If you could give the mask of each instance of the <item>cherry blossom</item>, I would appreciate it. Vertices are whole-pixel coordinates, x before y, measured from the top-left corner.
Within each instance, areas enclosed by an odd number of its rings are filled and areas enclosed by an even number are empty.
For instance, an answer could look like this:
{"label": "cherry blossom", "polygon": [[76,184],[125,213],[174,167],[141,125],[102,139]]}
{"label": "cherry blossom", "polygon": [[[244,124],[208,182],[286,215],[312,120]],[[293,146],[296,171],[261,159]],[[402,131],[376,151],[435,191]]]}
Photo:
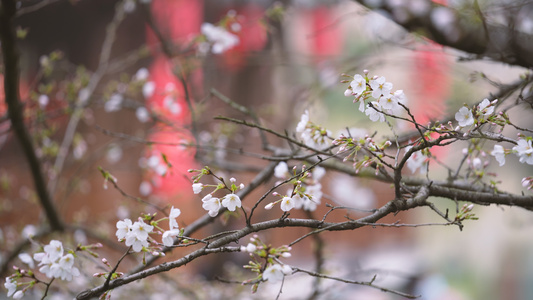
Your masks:
{"label": "cherry blossom", "polygon": [[211,51],[215,54],[220,54],[231,48],[235,47],[239,42],[239,37],[227,31],[225,28],[208,23],[204,23],[201,27],[201,31],[209,42],[212,43],[212,47]]}
{"label": "cherry blossom", "polygon": [[170,230],[175,229],[173,228],[177,229],[179,227],[177,222],[176,219],[181,213],[181,210],[172,206],[169,215],[169,226]]}
{"label": "cherry blossom", "polygon": [[241,201],[239,197],[235,194],[228,194],[223,198],[222,203],[222,205],[228,209],[230,211],[235,211],[236,207],[241,207]]}
{"label": "cherry blossom", "polygon": [[360,95],[365,91],[366,91],[367,86],[366,85],[366,81],[364,77],[359,74],[355,74],[357,75],[354,75],[354,79],[355,80],[351,81],[350,86],[352,88],[352,92],[355,96],[359,96]]}
{"label": "cherry blossom", "polygon": [[174,237],[179,236],[180,232],[180,230],[176,229],[170,229],[172,230],[165,231],[162,236],[162,241],[165,246],[169,247],[173,245],[174,243]]}
{"label": "cherry blossom", "polygon": [[297,124],[296,131],[297,132],[301,133],[304,132],[309,121],[309,113],[307,109],[304,113],[305,114],[302,114],[300,122]]}
{"label": "cherry blossom", "polygon": [[474,124],[474,120],[472,112],[469,108],[463,106],[460,109],[455,115],[456,122],[457,120],[458,122],[460,127],[466,127],[471,125]]}
{"label": "cherry blossom", "polygon": [[[409,168],[412,173],[414,173],[420,168],[422,173],[424,173],[424,168],[422,168],[425,164],[427,160],[427,156],[423,155],[421,151],[417,151],[413,153],[412,153],[408,160],[407,161],[407,167]],[[406,148],[405,146],[405,151],[407,152],[413,147],[411,146],[407,146]]]}
{"label": "cherry blossom", "polygon": [[203,187],[203,184],[201,183],[195,183],[191,185],[193,186],[192,187],[194,194],[198,194],[202,191]]}
{"label": "cherry blossom", "polygon": [[504,148],[500,145],[494,145],[494,147],[490,154],[495,157],[499,164],[499,166],[503,166],[505,163],[505,153]]}
{"label": "cherry blossom", "polygon": [[286,212],[292,210],[290,209],[294,208],[294,201],[291,197],[285,196],[287,197],[283,197],[282,201],[280,206],[281,210]]}
{"label": "cherry blossom", "polygon": [[264,280],[267,280],[272,283],[275,283],[283,280],[284,276],[281,265],[277,264],[275,264],[270,266],[265,269],[262,276]]}
{"label": "cherry blossom", "polygon": [[252,243],[248,243],[247,246],[241,246],[240,250],[242,251],[240,252],[247,252],[252,253],[257,250],[257,246]]}
{"label": "cherry blossom", "polygon": [[392,83],[386,81],[385,77],[382,76],[377,78],[370,80],[369,84],[373,91],[372,90],[372,95],[375,99],[379,99],[381,95],[382,96],[387,97],[391,92],[393,86]]}
{"label": "cherry blossom", "polygon": [[283,280],[284,276],[289,274],[293,271],[291,267],[287,265],[274,264],[266,268],[262,275],[263,279],[268,281],[272,283],[275,283],[280,281]]}
{"label": "cherry blossom", "polygon": [[274,176],[278,178],[287,178],[288,174],[289,176],[289,171],[288,166],[286,162],[281,162],[275,167],[274,172]]}
{"label": "cherry blossom", "polygon": [[125,239],[131,230],[132,225],[133,225],[131,220],[129,219],[123,219],[125,220],[118,221],[116,224],[117,229],[116,234],[116,235],[119,240],[124,239]]}
{"label": "cherry blossom", "polygon": [[374,122],[378,121],[383,122],[385,121],[385,115],[381,112],[382,108],[379,102],[375,101],[371,101],[372,106],[368,103],[365,113],[369,118],[370,120]]}
{"label": "cherry blossom", "polygon": [[74,256],[70,253],[63,255],[64,250],[61,242],[53,239],[49,244],[43,247],[44,252],[35,253],[33,258],[37,261],[39,261],[39,271],[50,278],[60,278],[63,280],[71,281],[74,276],[79,276],[80,274],[79,270],[74,265]]}
{"label": "cherry blossom", "polygon": [[[486,98],[478,105],[478,111],[484,116],[490,116],[494,111],[494,107],[490,101]],[[493,101],[497,101],[497,98],[496,100]]]}
{"label": "cherry blossom", "polygon": [[18,257],[22,262],[26,264],[31,268],[33,269],[35,266],[34,262],[31,256],[27,253],[20,253],[18,256]]}
{"label": "cherry blossom", "polygon": [[222,206],[220,199],[212,196],[211,194],[207,194],[202,200],[203,203],[202,206],[205,210],[208,210],[208,214],[212,217],[214,217],[219,214],[218,213],[220,209]]}
{"label": "cherry blossom", "polygon": [[10,277],[6,277],[4,287],[8,290],[7,295],[7,297],[10,297],[14,295],[16,291],[17,287],[17,283],[16,283],[15,279],[14,279]]}
{"label": "cherry blossom", "polygon": [[529,138],[528,140],[524,139],[520,139],[517,141],[517,145],[512,148],[519,157],[519,159],[520,163],[524,163],[524,162],[531,165],[533,164],[533,153],[532,142]]}

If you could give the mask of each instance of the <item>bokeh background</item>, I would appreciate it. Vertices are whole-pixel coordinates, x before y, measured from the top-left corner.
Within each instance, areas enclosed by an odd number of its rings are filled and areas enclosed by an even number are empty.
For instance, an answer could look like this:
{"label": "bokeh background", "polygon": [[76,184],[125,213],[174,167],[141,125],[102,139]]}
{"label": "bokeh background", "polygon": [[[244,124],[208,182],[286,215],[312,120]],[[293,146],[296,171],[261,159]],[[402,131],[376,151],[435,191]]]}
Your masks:
{"label": "bokeh background", "polygon": [[[21,42],[21,96],[34,110],[27,111],[30,128],[36,135],[35,141],[51,182],[55,201],[65,219],[81,226],[88,225],[96,232],[113,236],[115,220],[136,216],[151,207],[134,203],[111,186],[104,188],[99,166],[115,175],[122,190],[162,206],[173,205],[181,209],[180,225],[185,226],[203,214],[199,195],[193,195],[187,170],[207,165],[224,168],[244,183],[267,164],[253,155],[240,155],[237,150],[244,149],[248,153],[263,153],[257,132],[212,119],[219,115],[244,118],[242,114],[230,108],[211,94],[213,89],[255,112],[266,127],[293,132],[302,112],[309,110],[312,120],[335,132],[356,127],[360,132],[388,136],[393,134],[385,123],[371,123],[343,93],[347,85],[340,83],[342,73],[353,75],[367,69],[373,74],[384,76],[407,95],[409,106],[419,122],[450,118],[464,103],[473,105],[497,90],[480,73],[497,82],[506,83],[515,80],[525,70],[491,62],[461,61],[465,54],[439,46],[419,36],[409,34],[378,12],[368,11],[352,1],[278,1],[154,0],[149,4],[154,22],[164,36],[186,52],[187,46],[199,33],[203,22],[215,23],[227,16],[238,16],[240,44],[224,53],[188,60],[186,53],[169,59],[146,21],[146,12],[140,3],[131,2],[112,47],[111,58],[124,60],[101,79],[81,117],[71,146],[65,154],[61,144],[73,117],[64,114],[72,105],[65,90],[72,89],[75,97],[98,66],[106,28],[113,18],[116,1],[105,0],[55,1],[36,11],[19,16],[16,22],[21,29],[27,29],[27,35]],[[375,284],[419,295],[424,299],[533,299],[532,214],[520,208],[475,206],[474,211],[480,220],[466,222],[463,231],[454,226],[430,226],[410,228],[365,228],[349,232],[324,234],[325,271],[333,276],[364,281],[376,276]],[[230,296],[240,299],[275,299],[280,285],[265,283],[254,296],[247,286],[222,284],[213,277],[245,279],[249,275],[239,267],[248,260],[240,254],[201,259],[150,284],[141,282],[115,292],[117,298],[125,297],[137,289],[144,289],[154,299],[223,299]],[[6,120],[0,119],[0,249],[4,255],[23,230],[30,231],[42,221],[26,162]],[[335,203],[364,210],[377,207],[392,199],[393,191],[388,185],[328,172],[324,180],[324,203]],[[366,287],[323,280],[321,299],[402,299],[397,296]],[[519,181],[532,170],[512,159],[501,169],[488,154],[484,159],[502,182],[500,189],[517,193],[523,191]],[[306,299],[314,279],[303,275],[286,277],[280,299]],[[143,68],[147,70],[155,92],[148,96],[124,93],[120,102],[113,98]],[[288,263],[310,269],[313,265],[313,242],[306,240],[295,246]],[[412,224],[441,222],[432,211],[414,210],[384,220]],[[277,245],[289,243],[308,231],[292,228],[260,234],[263,239]],[[434,152],[441,162],[456,168],[466,144],[458,144]],[[518,106],[509,112],[522,127],[530,128],[530,110]],[[54,50],[61,53],[50,77],[37,82]],[[433,162],[429,170],[432,177],[446,179],[447,171]],[[431,199],[440,209],[454,211],[457,203],[441,199]],[[55,85],[45,92],[42,84],[64,80],[73,84]],[[227,224],[218,223],[203,233],[216,232],[218,226],[239,226],[235,220]],[[64,167],[59,175],[54,171],[59,155],[64,157]],[[80,230],[73,240],[95,240]],[[202,148],[179,146],[193,140],[203,144]],[[414,129],[399,122],[394,130],[405,132]],[[530,19],[524,18],[523,31],[531,30]],[[490,10],[500,3],[480,1]],[[50,100],[43,105],[38,99],[46,93]],[[0,99],[0,117],[5,114],[4,100]],[[314,214],[320,218],[327,209],[323,206]],[[161,159],[161,152],[167,156],[171,168]],[[108,257],[118,257],[120,253],[109,250]],[[185,75],[182,81],[174,75],[173,71]],[[364,216],[365,212],[349,212],[354,216]],[[258,198],[264,191],[263,187],[253,195]],[[264,19],[265,14],[275,14],[271,19]],[[278,216],[269,212],[260,217]],[[345,215],[339,214],[333,217],[341,220]],[[164,144],[150,144],[145,141],[156,141]],[[151,116],[143,115],[142,106]]]}

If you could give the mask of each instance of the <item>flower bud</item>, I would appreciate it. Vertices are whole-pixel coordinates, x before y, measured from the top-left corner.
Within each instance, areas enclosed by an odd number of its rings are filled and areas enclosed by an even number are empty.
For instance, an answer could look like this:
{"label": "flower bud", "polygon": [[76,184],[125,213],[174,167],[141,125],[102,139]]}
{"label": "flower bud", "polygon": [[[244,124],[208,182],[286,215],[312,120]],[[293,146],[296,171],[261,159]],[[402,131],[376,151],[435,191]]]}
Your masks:
{"label": "flower bud", "polygon": [[274,202],[267,204],[265,207],[266,210],[271,210],[273,208],[274,204]]}

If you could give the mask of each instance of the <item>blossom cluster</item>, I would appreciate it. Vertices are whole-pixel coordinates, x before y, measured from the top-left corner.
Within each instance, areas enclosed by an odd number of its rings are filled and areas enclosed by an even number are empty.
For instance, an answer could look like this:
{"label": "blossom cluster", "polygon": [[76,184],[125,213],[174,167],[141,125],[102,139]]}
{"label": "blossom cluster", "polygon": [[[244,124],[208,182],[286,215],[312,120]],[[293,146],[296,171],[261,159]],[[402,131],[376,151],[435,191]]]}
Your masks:
{"label": "blossom cluster", "polygon": [[476,123],[478,124],[482,124],[488,121],[492,122],[496,122],[498,116],[493,116],[496,103],[498,102],[498,98],[492,101],[485,99],[476,106],[475,106],[473,110],[465,106],[461,107],[457,113],[455,114],[455,118],[460,128],[468,127]]}
{"label": "blossom cluster", "polygon": [[35,261],[38,261],[40,266],[39,271],[44,274],[49,278],[60,278],[63,280],[71,281],[74,276],[79,276],[80,274],[79,270],[74,265],[74,257],[72,253],[64,254],[63,246],[61,242],[53,239],[48,245],[44,246],[44,252],[35,253],[33,257]]}
{"label": "blossom cluster", "polygon": [[402,106],[406,104],[407,100],[403,90],[397,90],[393,92],[393,83],[387,82],[385,76],[380,76],[368,77],[369,70],[364,70],[364,75],[356,74],[353,76],[344,75],[351,79],[350,84],[344,95],[348,97],[355,97],[353,101],[355,103],[359,102],[359,110],[367,115],[372,122],[384,122],[386,113],[388,115],[398,116],[404,111]]}
{"label": "blossom cluster", "polygon": [[[519,157],[519,163],[525,163],[533,166],[533,154],[532,137],[522,137],[516,141],[516,145],[511,149],[506,149],[500,145],[494,145],[493,149],[490,154],[495,157],[500,166],[504,165],[506,161],[506,155],[512,153]],[[533,188],[533,181],[530,177],[526,177],[522,179],[522,186],[528,190]]]}
{"label": "blossom cluster", "polygon": [[[254,235],[250,238],[250,242],[245,246],[241,246],[241,252],[247,252],[253,260],[243,267],[249,269],[253,272],[257,273],[258,277],[253,280],[261,279],[271,283],[275,283],[283,280],[285,275],[290,275],[292,272],[292,268],[288,265],[280,262],[279,258],[287,258],[291,257],[291,247],[287,246],[283,246],[276,248],[262,242],[258,235]],[[257,288],[257,283],[252,287],[254,292]]]}
{"label": "blossom cluster", "polygon": [[[344,163],[350,159],[354,161],[353,166],[357,174],[363,167],[367,167],[371,165],[375,165],[376,175],[382,166],[382,158],[386,155],[385,150],[393,144],[388,140],[378,143],[371,137],[367,134],[363,132],[359,132],[355,137],[351,131],[357,132],[356,128],[345,132],[341,132],[338,138],[337,138],[331,143],[334,145],[339,146],[337,153],[344,155],[343,159]],[[364,150],[365,154],[361,159],[357,155],[360,150]]]}
{"label": "blossom cluster", "polygon": [[209,23],[204,23],[201,27],[201,32],[205,37],[206,41],[199,44],[199,52],[203,54],[207,53],[211,49],[212,54],[220,54],[236,46],[239,42],[239,37],[236,35],[230,32],[225,28],[221,26],[217,26]]}
{"label": "blossom cluster", "polygon": [[[127,246],[131,246],[134,252],[148,251],[147,250],[151,243],[156,244],[153,240],[152,241],[148,235],[154,233],[154,227],[163,232],[162,237],[162,243],[166,246],[172,246],[174,243],[174,238],[181,234],[176,218],[181,214],[181,210],[172,206],[168,217],[156,221],[152,221],[151,224],[147,224],[140,217],[138,221],[134,222],[127,218],[116,223],[117,230],[116,236],[120,242],[124,241]],[[165,231],[159,227],[158,222],[168,219],[169,223],[169,229]],[[160,255],[162,254],[154,250],[153,255]]]}
{"label": "blossom cluster", "polygon": [[310,121],[309,112],[307,110],[302,114],[301,119],[296,128],[296,132],[299,133],[301,138],[306,145],[313,148],[318,149],[324,149],[328,147],[328,139],[331,135],[330,131],[322,127],[317,125]]}
{"label": "blossom cluster", "polygon": [[[325,174],[325,169],[316,165],[311,172],[307,171],[304,166],[300,176],[292,175],[290,174],[288,166],[286,162],[281,162],[275,167],[274,176],[281,179],[286,180],[292,176],[296,176],[292,181],[293,188],[288,191],[286,195],[281,195],[277,193],[274,193],[275,196],[280,196],[280,200],[267,204],[265,208],[270,210],[275,204],[280,203],[281,210],[285,212],[295,209],[303,209],[309,211],[314,211],[321,202],[322,192],[322,186],[319,181]],[[293,169],[294,173],[296,170],[294,167]]]}
{"label": "blossom cluster", "polygon": [[[217,216],[221,208],[226,208],[230,211],[234,211],[242,206],[241,198],[235,193],[240,189],[245,188],[243,183],[236,185],[237,180],[233,177],[229,180],[231,184],[227,185],[223,178],[215,176],[207,166],[203,170],[189,170],[189,172],[199,172],[199,174],[194,176],[193,179],[194,183],[192,185],[193,192],[197,194],[201,193],[205,188],[213,188],[215,189],[202,198],[202,206],[208,213],[212,217]],[[199,180],[205,175],[210,175],[215,177],[220,183],[216,185],[212,185],[200,183]],[[215,197],[214,194],[219,190],[223,190],[230,191],[226,195],[221,198]]]}
{"label": "blossom cluster", "polygon": [[[61,242],[53,239],[49,244],[43,247],[43,252],[37,252],[32,256],[26,253],[22,253],[18,255],[19,259],[24,263],[28,265],[31,270],[36,266],[34,261],[39,262],[39,271],[49,278],[58,278],[62,280],[71,281],[75,276],[79,276],[80,272],[78,268],[74,266],[75,258],[72,252],[66,253]],[[14,267],[16,273],[5,278],[4,286],[7,290],[7,297],[12,297],[15,299],[21,299],[25,294],[28,289],[33,287],[36,281],[32,271],[21,269]],[[27,276],[33,278],[34,280],[27,282],[17,282],[17,279]],[[22,286],[26,286],[21,290],[17,289]]]}

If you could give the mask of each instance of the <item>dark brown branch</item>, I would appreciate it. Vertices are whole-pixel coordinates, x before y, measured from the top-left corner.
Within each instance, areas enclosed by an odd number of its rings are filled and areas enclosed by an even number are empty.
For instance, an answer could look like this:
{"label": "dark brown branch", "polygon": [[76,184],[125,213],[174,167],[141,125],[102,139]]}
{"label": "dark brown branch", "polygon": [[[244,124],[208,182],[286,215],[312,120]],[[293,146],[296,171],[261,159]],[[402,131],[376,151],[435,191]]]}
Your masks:
{"label": "dark brown branch", "polygon": [[23,107],[20,101],[19,89],[19,56],[16,47],[16,38],[12,22],[16,12],[16,2],[11,0],[1,0],[0,13],[0,36],[4,66],[4,86],[5,98],[8,108],[8,113],[14,132],[22,147],[25,157],[29,164],[35,187],[40,203],[43,208],[50,226],[54,230],[62,231],[65,228],[49,194],[44,177],[41,164],[35,153],[35,150],[29,133],[24,123],[23,112]]}
{"label": "dark brown branch", "polygon": [[279,219],[262,222],[247,226],[233,233],[220,238],[212,242],[205,247],[197,250],[175,261],[163,263],[157,266],[111,281],[107,287],[101,286],[85,291],[79,294],[76,299],[89,299],[100,295],[106,291],[156,274],[180,267],[194,260],[199,257],[212,253],[227,252],[236,252],[241,250],[237,247],[227,247],[227,245],[244,237],[252,233],[266,230],[274,228],[291,227],[302,227],[319,229],[325,227],[329,231],[337,231],[352,230],[366,226],[366,223],[374,223],[380,219],[390,214],[398,211],[407,210],[417,207],[427,205],[428,188],[424,185],[418,192],[415,197],[403,201],[395,200],[389,202],[374,213],[370,215],[357,220],[338,223],[325,223],[319,220],[303,219]]}
{"label": "dark brown branch", "polygon": [[[530,52],[533,47],[533,36],[519,31],[512,27],[493,23],[476,22],[471,15],[460,13],[452,7],[446,7],[429,0],[425,0],[427,9],[423,11],[418,10],[423,4],[412,5],[409,0],[400,2],[391,0],[377,1],[371,1],[355,0],[361,4],[372,10],[378,10],[388,13],[389,18],[410,32],[422,33],[427,37],[440,44],[473,54],[481,58],[486,57],[501,62],[533,69],[533,57]],[[436,13],[443,13],[448,14],[454,18],[450,23],[444,25],[432,23],[432,16]],[[365,3],[372,3],[371,7]],[[471,14],[475,13],[474,7]]]}

